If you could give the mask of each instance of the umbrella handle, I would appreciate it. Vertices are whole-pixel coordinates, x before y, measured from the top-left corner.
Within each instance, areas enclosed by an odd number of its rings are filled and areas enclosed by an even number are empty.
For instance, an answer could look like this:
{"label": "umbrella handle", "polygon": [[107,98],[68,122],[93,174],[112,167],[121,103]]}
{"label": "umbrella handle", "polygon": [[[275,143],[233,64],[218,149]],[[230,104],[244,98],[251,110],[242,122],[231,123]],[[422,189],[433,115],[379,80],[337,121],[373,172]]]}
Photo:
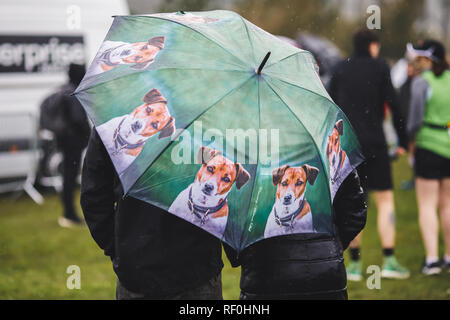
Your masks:
{"label": "umbrella handle", "polygon": [[257,70],[257,74],[260,75],[262,70],[270,56],[271,52],[269,51],[264,58]]}

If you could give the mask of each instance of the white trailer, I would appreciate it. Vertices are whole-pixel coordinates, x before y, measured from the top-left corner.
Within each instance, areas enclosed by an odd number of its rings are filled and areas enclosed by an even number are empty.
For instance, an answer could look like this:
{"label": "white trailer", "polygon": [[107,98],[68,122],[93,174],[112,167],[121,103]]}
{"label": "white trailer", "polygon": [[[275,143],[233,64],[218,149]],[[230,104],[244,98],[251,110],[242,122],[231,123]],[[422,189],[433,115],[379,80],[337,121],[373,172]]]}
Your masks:
{"label": "white trailer", "polygon": [[41,202],[42,198],[32,187],[37,168],[37,162],[40,156],[38,146],[37,123],[39,116],[39,106],[43,99],[67,81],[66,68],[71,63],[83,63],[89,65],[112,23],[112,16],[129,14],[128,3],[124,0],[3,0],[0,3],[0,192],[23,189],[37,202]]}

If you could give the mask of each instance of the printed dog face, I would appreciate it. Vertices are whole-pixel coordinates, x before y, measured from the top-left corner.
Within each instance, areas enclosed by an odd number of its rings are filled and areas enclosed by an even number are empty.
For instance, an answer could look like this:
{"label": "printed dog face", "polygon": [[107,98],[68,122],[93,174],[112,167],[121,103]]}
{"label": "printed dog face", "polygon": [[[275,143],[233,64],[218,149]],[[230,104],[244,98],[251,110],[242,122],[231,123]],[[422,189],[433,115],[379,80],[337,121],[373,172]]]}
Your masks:
{"label": "printed dog face", "polygon": [[273,170],[272,175],[273,184],[277,186],[276,197],[276,205],[279,209],[278,215],[283,216],[288,215],[298,209],[300,204],[304,197],[307,181],[311,185],[313,185],[320,171],[316,168],[305,164],[300,167],[289,167],[288,164]]}
{"label": "printed dog face", "polygon": [[171,136],[175,131],[175,119],[171,115],[166,105],[167,101],[157,89],[152,89],[144,96],[143,101],[145,103],[139,106],[124,119],[120,126],[120,136],[126,140],[130,144],[135,144],[140,142],[144,139],[154,135],[159,132],[159,139]]}
{"label": "printed dog face", "polygon": [[165,36],[160,36],[158,37],[154,37],[150,39],[146,42],[141,42],[131,43],[119,46],[111,50],[109,54],[109,59],[112,64],[135,64],[132,68],[138,69],[142,69],[148,66],[155,58],[159,51],[164,48]]}
{"label": "printed dog face", "polygon": [[327,154],[330,166],[331,167],[336,167],[339,161],[339,153],[341,150],[340,142],[340,138],[343,134],[343,121],[342,119],[338,121],[337,121],[330,136],[328,136],[327,149]]}
{"label": "printed dog face", "polygon": [[240,163],[234,163],[230,160],[222,155],[219,151],[202,146],[199,150],[197,157],[197,160],[203,164],[197,173],[193,187],[193,196],[194,202],[206,206],[215,206],[225,199],[227,195],[230,191],[234,182],[238,190],[247,183],[251,175],[244,169]]}

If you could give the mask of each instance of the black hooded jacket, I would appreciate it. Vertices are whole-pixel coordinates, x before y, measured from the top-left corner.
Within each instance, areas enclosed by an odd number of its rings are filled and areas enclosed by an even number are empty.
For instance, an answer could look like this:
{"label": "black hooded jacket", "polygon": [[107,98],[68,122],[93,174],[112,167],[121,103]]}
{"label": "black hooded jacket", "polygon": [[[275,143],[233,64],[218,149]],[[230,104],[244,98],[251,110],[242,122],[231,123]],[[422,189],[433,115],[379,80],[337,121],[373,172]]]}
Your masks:
{"label": "black hooded jacket", "polygon": [[367,210],[366,203],[366,196],[361,187],[357,171],[353,170],[341,185],[334,199],[333,208],[334,208],[333,219],[335,230],[334,235],[322,234],[295,234],[271,238],[260,241],[248,247],[237,256],[236,252],[228,246],[224,245],[227,256],[234,267],[241,265],[241,283],[242,297],[246,299],[302,299],[346,296],[346,272],[343,259],[343,252],[348,246],[351,241],[365,226]]}
{"label": "black hooded jacket", "polygon": [[376,59],[371,57],[368,52],[355,53],[352,57],[341,62],[336,68],[330,82],[330,94],[335,102],[347,116],[354,129],[362,148],[366,158],[370,158],[370,154],[365,151],[371,147],[386,148],[386,140],[383,129],[384,109],[384,103],[388,104],[392,113],[395,127],[399,140],[400,146],[407,148],[408,139],[407,139],[405,118],[397,96],[391,81],[389,66],[385,61],[379,58]]}
{"label": "black hooded jacket", "polygon": [[123,191],[110,158],[96,130],[92,130],[83,167],[81,193],[81,204],[88,227],[95,241],[113,261],[113,267],[122,285],[130,291],[145,294],[147,298],[161,299],[199,286],[219,274],[223,266],[221,255],[222,251],[220,241],[201,229],[154,206],[131,197],[123,197]]}

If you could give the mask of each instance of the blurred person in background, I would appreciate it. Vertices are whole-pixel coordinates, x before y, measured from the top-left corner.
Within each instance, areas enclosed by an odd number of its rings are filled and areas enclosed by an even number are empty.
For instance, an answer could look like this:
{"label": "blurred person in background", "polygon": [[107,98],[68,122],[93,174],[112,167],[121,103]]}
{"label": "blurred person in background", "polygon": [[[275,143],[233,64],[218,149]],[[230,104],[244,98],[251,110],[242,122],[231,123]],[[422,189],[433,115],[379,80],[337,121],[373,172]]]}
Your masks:
{"label": "blurred person in background", "polygon": [[[406,74],[406,78],[404,82],[399,89],[399,99],[401,107],[401,111],[406,120],[408,118],[410,105],[411,93],[411,85],[414,78],[422,73],[422,72],[431,68],[431,61],[420,51],[414,49],[412,44],[408,43],[406,48],[405,59],[408,68],[404,71]],[[409,190],[414,189],[415,183],[414,173],[409,181],[401,181],[400,188],[403,190]],[[413,154],[409,153],[408,163],[412,168],[414,163],[414,159]],[[410,146],[410,142],[408,139],[408,146]]]}
{"label": "blurred person in background", "polygon": [[61,88],[53,102],[55,105],[54,111],[53,127],[58,149],[62,152],[63,158],[63,188],[61,196],[63,207],[63,216],[58,219],[59,225],[63,227],[70,227],[84,225],[83,221],[77,213],[74,204],[75,189],[79,172],[82,153],[87,144],[90,133],[90,127],[84,109],[76,98],[71,95],[84,77],[85,69],[85,65],[70,64],[68,72],[69,81]]}
{"label": "blurred person in background", "polygon": [[[394,89],[391,80],[389,67],[385,61],[379,58],[380,43],[377,34],[370,30],[359,30],[353,37],[354,53],[350,58],[340,63],[336,68],[330,83],[330,95],[336,103],[344,112],[349,119],[359,140],[366,161],[358,169],[362,187],[368,191],[374,191],[376,205],[378,210],[378,230],[380,235],[384,260],[381,274],[383,278],[404,279],[409,277],[409,272],[406,268],[399,264],[394,254],[395,238],[395,213],[393,187],[390,162],[385,134],[383,130],[384,110],[384,103],[388,104],[393,115],[394,125],[400,144],[396,151],[397,155],[406,153],[407,139],[403,115]],[[350,262],[347,269],[348,280],[357,281],[362,280],[362,264],[360,252],[361,233],[350,243]]]}
{"label": "blurred person in background", "polygon": [[[444,269],[450,272],[450,72],[446,61],[445,48],[441,43],[433,40],[425,40],[423,44],[412,49],[421,58],[415,63],[420,63],[422,68],[431,68],[412,80],[411,88],[410,109],[407,126],[409,135],[412,142],[410,146],[410,152],[414,154],[414,163],[416,194],[419,210],[419,221],[426,254],[422,273],[426,275],[438,274]],[[445,244],[445,252],[443,260],[439,261],[438,242],[439,230],[438,207],[440,215]]]}

